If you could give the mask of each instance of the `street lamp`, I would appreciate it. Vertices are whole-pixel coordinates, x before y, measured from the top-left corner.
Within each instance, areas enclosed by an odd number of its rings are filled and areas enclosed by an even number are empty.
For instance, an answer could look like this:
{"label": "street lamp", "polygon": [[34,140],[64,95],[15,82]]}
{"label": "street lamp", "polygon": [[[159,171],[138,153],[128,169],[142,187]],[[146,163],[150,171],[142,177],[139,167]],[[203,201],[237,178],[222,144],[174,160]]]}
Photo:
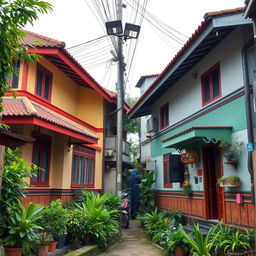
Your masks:
{"label": "street lamp", "polygon": [[107,34],[117,36],[125,39],[137,39],[139,35],[140,30],[140,26],[135,24],[127,23],[125,25],[124,34],[121,20],[116,20],[114,21],[110,21],[105,23],[106,28],[107,30]]}
{"label": "street lamp", "polygon": [[118,46],[117,53],[118,65],[118,69],[117,106],[117,144],[116,167],[116,194],[121,197],[122,183],[122,156],[123,122],[123,116],[124,94],[124,68],[123,45],[123,40],[134,39],[138,38],[140,30],[140,26],[128,23],[126,23],[124,31],[122,25],[122,2],[123,1],[119,0],[118,5],[117,12],[118,16],[118,20],[106,22],[105,24],[108,36],[109,35],[118,37]]}

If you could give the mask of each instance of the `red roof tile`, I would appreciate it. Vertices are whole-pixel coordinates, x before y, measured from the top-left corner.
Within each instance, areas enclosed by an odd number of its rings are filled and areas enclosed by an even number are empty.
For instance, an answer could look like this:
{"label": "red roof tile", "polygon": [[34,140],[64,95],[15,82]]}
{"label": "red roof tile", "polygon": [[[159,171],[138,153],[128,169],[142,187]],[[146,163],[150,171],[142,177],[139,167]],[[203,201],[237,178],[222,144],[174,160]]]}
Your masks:
{"label": "red roof tile", "polygon": [[81,129],[78,125],[74,124],[70,121],[66,120],[52,111],[49,110],[43,107],[32,102],[25,97],[15,98],[4,98],[3,101],[3,112],[0,113],[3,117],[35,117],[37,118],[48,122],[72,131],[94,139],[98,139],[96,135],[91,132],[86,128]]}
{"label": "red roof tile", "polygon": [[30,45],[44,47],[52,47],[63,48],[65,47],[65,43],[61,41],[56,40],[36,33],[25,30],[23,30],[26,34],[26,36],[21,43],[23,45]]}

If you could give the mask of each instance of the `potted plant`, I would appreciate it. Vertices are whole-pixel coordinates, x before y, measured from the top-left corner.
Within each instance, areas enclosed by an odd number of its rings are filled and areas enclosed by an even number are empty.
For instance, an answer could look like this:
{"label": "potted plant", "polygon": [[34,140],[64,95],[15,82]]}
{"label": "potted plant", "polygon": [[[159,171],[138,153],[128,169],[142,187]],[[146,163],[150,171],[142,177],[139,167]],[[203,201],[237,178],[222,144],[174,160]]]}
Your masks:
{"label": "potted plant", "polygon": [[251,248],[251,246],[249,242],[248,243],[248,239],[247,235],[238,230],[232,234],[223,241],[222,241],[220,245],[223,249],[226,254],[227,255],[238,256],[247,255],[248,252]]}
{"label": "potted plant", "polygon": [[39,233],[38,236],[36,250],[37,256],[46,256],[48,253],[48,247],[51,239],[48,233],[46,232],[41,232],[43,233]]}
{"label": "potted plant", "polygon": [[240,180],[239,176],[232,176],[234,175],[225,177],[223,176],[217,180],[221,187],[239,187],[240,185]]}
{"label": "potted plant", "polygon": [[174,225],[174,228],[173,226],[169,232],[168,230],[168,235],[165,237],[164,248],[167,254],[169,255],[173,252],[175,256],[185,256],[189,248],[189,245],[187,241],[184,237],[182,233],[180,232],[182,228],[182,226],[179,226],[177,229]]}
{"label": "potted plant", "polygon": [[60,199],[56,200],[51,202],[50,205],[46,206],[42,214],[42,219],[41,221],[46,224],[45,225],[44,230],[47,232],[52,234],[53,240],[57,242],[57,244],[56,248],[61,248],[65,245],[66,233],[66,227],[68,218],[67,211],[67,210],[62,207],[62,204]]}
{"label": "potted plant", "polygon": [[27,244],[32,242],[37,239],[36,229],[37,230],[43,229],[35,223],[39,217],[39,213],[44,208],[41,206],[36,206],[31,202],[26,209],[20,202],[16,207],[12,213],[10,218],[8,218],[7,227],[8,232],[4,238],[5,254],[7,256],[13,255],[14,252],[16,256],[22,254],[22,249],[26,248]]}
{"label": "potted plant", "polygon": [[198,224],[195,224],[194,227],[193,233],[190,235],[186,233],[184,229],[181,229],[180,232],[184,237],[187,241],[190,246],[191,246],[191,250],[194,254],[192,255],[203,256],[211,256],[214,249],[215,243],[220,233],[220,231],[216,232],[217,226],[218,225],[211,227],[206,236],[203,235],[201,230],[200,229]]}
{"label": "potted plant", "polygon": [[190,196],[191,194],[191,182],[190,184],[189,180],[185,180],[182,185],[183,189],[183,194],[187,196]]}
{"label": "potted plant", "polygon": [[244,143],[242,142],[236,141],[231,144],[225,141],[221,141],[219,145],[219,147],[223,148],[224,150],[224,156],[226,159],[226,164],[236,164],[238,160],[238,157],[240,153],[241,147],[242,147]]}

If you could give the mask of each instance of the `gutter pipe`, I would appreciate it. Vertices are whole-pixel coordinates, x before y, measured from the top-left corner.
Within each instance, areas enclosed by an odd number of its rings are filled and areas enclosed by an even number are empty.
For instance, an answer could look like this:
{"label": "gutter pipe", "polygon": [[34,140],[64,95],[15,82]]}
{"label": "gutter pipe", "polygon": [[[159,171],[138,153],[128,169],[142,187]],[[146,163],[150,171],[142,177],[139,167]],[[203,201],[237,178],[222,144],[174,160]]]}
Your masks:
{"label": "gutter pipe", "polygon": [[[242,49],[242,62],[243,72],[244,82],[245,102],[246,111],[247,129],[248,143],[252,143],[252,145],[254,145],[253,124],[252,118],[251,101],[251,96],[250,91],[251,91],[249,79],[248,64],[248,60],[247,56],[249,48],[254,45],[254,40],[250,40],[250,41],[246,43]],[[247,159],[248,171],[250,175],[251,181],[251,191],[252,203],[255,204],[254,182],[254,173],[253,169],[252,152],[248,152]]]}

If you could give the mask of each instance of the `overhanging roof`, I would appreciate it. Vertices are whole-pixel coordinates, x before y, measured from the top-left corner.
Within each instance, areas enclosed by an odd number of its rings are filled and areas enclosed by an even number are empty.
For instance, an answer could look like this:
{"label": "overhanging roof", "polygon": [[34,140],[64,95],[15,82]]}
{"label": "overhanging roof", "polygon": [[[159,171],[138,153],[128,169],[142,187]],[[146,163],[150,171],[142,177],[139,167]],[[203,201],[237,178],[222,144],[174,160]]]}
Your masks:
{"label": "overhanging roof", "polygon": [[35,140],[33,138],[22,135],[0,127],[0,145],[3,145],[9,147],[13,147],[22,146],[27,143],[31,143]]}
{"label": "overhanging roof", "polygon": [[180,149],[178,150],[184,149],[189,146],[189,144],[199,141],[201,141],[205,143],[209,143],[211,142],[216,143],[219,141],[223,140],[229,143],[231,143],[231,132],[232,126],[218,126],[216,127],[191,127],[162,140],[163,144],[163,148],[171,148]]}
{"label": "overhanging roof", "polygon": [[[97,82],[79,63],[65,48],[65,43],[39,34],[24,30],[26,37],[22,40],[21,45],[25,45],[34,46],[28,49],[30,53],[36,53],[44,57],[54,64],[54,65],[69,77],[76,83],[83,86],[94,89],[96,91],[106,100],[111,103],[117,104],[116,94],[111,93],[105,88],[98,84]],[[125,103],[124,106],[124,110],[127,111],[131,108]]]}
{"label": "overhanging roof", "polygon": [[225,10],[217,12],[208,13],[205,15],[205,19],[194,33],[163,71],[142,95],[128,113],[128,118],[134,118],[150,114],[151,112],[151,105],[175,83],[181,78],[215,47],[228,35],[237,27],[241,25],[247,25],[252,23],[252,20],[243,18],[243,12],[244,8],[236,8],[238,9]]}
{"label": "overhanging roof", "polygon": [[80,125],[76,123],[71,120],[66,119],[62,116],[46,108],[31,101],[25,97],[18,97],[16,98],[3,98],[3,110],[0,114],[2,117],[2,121],[7,124],[32,124],[40,126],[65,135],[70,137],[70,143],[78,143],[97,144],[98,136],[87,128]]}

